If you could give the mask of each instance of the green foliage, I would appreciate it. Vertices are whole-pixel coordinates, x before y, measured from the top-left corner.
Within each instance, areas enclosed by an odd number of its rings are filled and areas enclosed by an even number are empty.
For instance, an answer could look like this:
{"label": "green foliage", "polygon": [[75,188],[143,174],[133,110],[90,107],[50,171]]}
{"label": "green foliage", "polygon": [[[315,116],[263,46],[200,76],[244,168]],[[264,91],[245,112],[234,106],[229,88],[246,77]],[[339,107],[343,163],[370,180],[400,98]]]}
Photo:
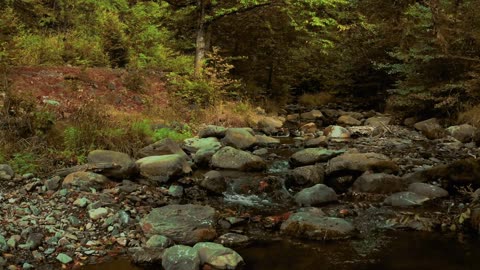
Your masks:
{"label": "green foliage", "polygon": [[12,159],[8,162],[9,164],[15,172],[20,174],[29,173],[35,173],[38,168],[37,162],[37,158],[33,153],[29,153],[27,152],[25,153],[18,153],[14,154]]}
{"label": "green foliage", "polygon": [[168,128],[161,128],[156,130],[153,133],[152,140],[156,141],[167,138],[171,139],[175,141],[182,141],[188,138],[194,137],[193,136],[190,130],[181,130],[179,131]]}

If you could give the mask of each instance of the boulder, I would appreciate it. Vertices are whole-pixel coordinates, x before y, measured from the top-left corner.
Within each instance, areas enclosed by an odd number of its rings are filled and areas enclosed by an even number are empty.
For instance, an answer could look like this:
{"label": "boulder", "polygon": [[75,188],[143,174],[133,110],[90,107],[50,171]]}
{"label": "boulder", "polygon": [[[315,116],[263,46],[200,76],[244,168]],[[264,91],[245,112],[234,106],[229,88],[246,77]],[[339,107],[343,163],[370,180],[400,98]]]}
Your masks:
{"label": "boulder", "polygon": [[330,150],[323,148],[306,148],[308,149],[301,150],[293,154],[290,159],[290,163],[294,166],[300,166],[311,165],[320,162],[325,162],[332,158],[341,154],[345,152],[344,150]]}
{"label": "boulder", "polygon": [[306,140],[304,144],[306,148],[322,147],[326,147],[328,144],[328,138],[325,136],[321,136],[319,137]]}
{"label": "boulder", "polygon": [[328,203],[337,201],[337,195],[333,189],[323,184],[318,184],[314,186],[309,188],[307,188],[302,190],[295,195],[295,200],[299,205],[304,206],[309,206],[320,205]]}
{"label": "boulder", "polygon": [[321,214],[309,212],[299,212],[290,216],[281,226],[281,233],[287,235],[310,240],[328,240],[347,239],[354,236],[356,230],[352,224],[344,219],[332,217],[327,217]]}
{"label": "boulder", "polygon": [[221,194],[226,191],[227,187],[227,184],[225,179],[221,173],[213,170],[208,172],[204,175],[204,179],[200,182],[200,186],[214,193]]}
{"label": "boulder", "polygon": [[436,118],[433,118],[419,122],[417,122],[414,126],[415,129],[419,131],[428,138],[431,139],[438,139],[443,137],[445,133],[445,132],[439,122]]}
{"label": "boulder", "polygon": [[0,180],[9,180],[13,179],[14,175],[14,171],[13,170],[9,165],[5,164],[0,164]]}
{"label": "boulder", "polygon": [[367,126],[378,127],[383,127],[389,125],[389,124],[391,121],[391,117],[385,116],[375,116],[367,119],[366,119],[364,124]]}
{"label": "boulder", "polygon": [[270,136],[261,135],[257,135],[255,136],[256,140],[255,145],[257,146],[264,147],[268,147],[281,144],[280,143],[280,140],[276,138],[268,137]]}
{"label": "boulder", "polygon": [[200,150],[203,149],[212,149],[216,150],[220,149],[222,145],[218,139],[214,137],[210,137],[206,138],[193,138],[185,139],[184,141],[183,148],[189,152],[191,153],[195,153]]}
{"label": "boulder", "polygon": [[255,144],[256,140],[255,136],[252,129],[248,128],[229,128],[226,132],[226,134],[223,140],[224,143],[229,146],[232,146],[238,149],[247,149],[251,147]]}
{"label": "boulder", "polygon": [[157,156],[166,155],[177,154],[182,156],[187,157],[186,153],[182,150],[178,144],[172,140],[168,138],[167,138],[156,142],[143,148],[138,152],[138,156],[140,157]]}
{"label": "boulder", "polygon": [[341,125],[356,126],[357,126],[361,125],[361,121],[360,121],[349,115],[342,115],[337,119],[337,123]]}
{"label": "boulder", "polygon": [[198,135],[200,138],[204,138],[211,137],[221,138],[225,137],[225,136],[227,129],[224,127],[212,125],[208,125],[199,131]]}
{"label": "boulder", "polygon": [[300,167],[296,168],[289,173],[288,178],[296,184],[298,185],[313,184],[322,184],[324,180],[324,169],[322,165],[316,164],[318,165],[312,165]]}
{"label": "boulder", "polygon": [[193,247],[198,253],[200,257],[201,264],[206,264],[213,267],[215,269],[236,269],[239,265],[243,264],[243,259],[238,253],[233,250],[222,245],[217,243],[207,242],[201,242],[203,243],[198,243]]}
{"label": "boulder", "polygon": [[375,128],[376,127],[368,126],[350,126],[352,127],[347,127],[347,129],[350,133],[352,138],[353,137],[368,137],[373,135]]}
{"label": "boulder", "polygon": [[272,117],[263,117],[258,123],[258,128],[264,133],[268,135],[274,134],[278,132],[283,126],[284,123],[281,119]]}
{"label": "boulder", "polygon": [[429,200],[429,198],[423,195],[418,194],[408,191],[406,192],[401,192],[395,193],[386,198],[384,201],[385,204],[397,207],[419,206],[420,205]]}
{"label": "boulder", "polygon": [[372,153],[347,153],[336,157],[332,159],[327,163],[326,174],[329,175],[336,173],[347,172],[364,172],[369,170],[375,172],[379,172],[392,173],[397,172],[399,168],[395,163],[386,156],[382,154]]}
{"label": "boulder", "polygon": [[250,238],[247,236],[241,234],[235,233],[227,233],[223,235],[222,235],[214,241],[225,246],[230,247],[242,246],[246,245],[250,242]]}
{"label": "boulder", "polygon": [[221,149],[213,155],[212,160],[212,166],[216,168],[236,170],[247,171],[260,171],[266,169],[266,164],[264,160],[260,157],[252,154],[248,152],[240,150],[227,146]]}
{"label": "boulder", "polygon": [[432,185],[425,183],[413,183],[409,185],[408,190],[408,191],[421,195],[428,197],[429,199],[433,199],[442,197],[446,197],[450,194],[446,190],[440,187]]}
{"label": "boulder", "polygon": [[321,111],[317,110],[312,110],[312,111],[304,113],[303,112],[300,116],[301,119],[306,120],[315,120],[323,118],[323,115]]}
{"label": "boulder", "polygon": [[136,164],[140,172],[140,175],[151,181],[155,182],[162,183],[166,182],[175,177],[179,177],[183,175],[191,173],[191,168],[184,156],[175,154],[170,155],[154,156],[146,157],[136,161]]}
{"label": "boulder", "polygon": [[109,181],[109,179],[103,175],[98,174],[91,172],[75,172],[66,176],[63,181],[62,187],[67,188],[77,188],[84,191],[88,191],[92,188],[99,190],[103,188]]}
{"label": "boulder", "polygon": [[312,134],[317,132],[318,130],[318,129],[315,123],[308,123],[303,125],[298,129],[304,134]]}
{"label": "boulder", "polygon": [[201,262],[200,257],[197,251],[193,248],[188,246],[180,245],[175,245],[165,250],[162,257],[162,267],[166,270],[198,270]]}
{"label": "boulder", "polygon": [[132,176],[136,169],[135,165],[135,161],[128,155],[124,153],[106,150],[94,150],[88,154],[87,161],[91,164],[100,164],[104,163],[111,164],[118,166],[118,168],[106,169],[102,171],[102,174],[110,178],[123,180]]}
{"label": "boulder", "polygon": [[300,114],[290,114],[286,116],[286,120],[290,122],[295,122],[299,120],[300,118]]}
{"label": "boulder", "polygon": [[326,128],[325,127],[324,134],[330,141],[337,142],[344,142],[349,140],[351,136],[350,132],[346,128],[339,126],[330,126]]}
{"label": "boulder", "polygon": [[144,217],[140,222],[140,226],[146,235],[163,235],[171,239],[177,243],[189,245],[204,241],[208,241],[214,239],[216,235],[215,227],[215,209],[209,206],[204,206],[187,204],[185,205],[169,205],[162,207],[152,209],[149,214]]}
{"label": "boulder", "polygon": [[353,184],[352,190],[356,192],[375,193],[387,194],[401,191],[405,189],[407,185],[404,179],[400,177],[393,175],[382,173],[372,173],[366,172],[359,177]]}
{"label": "boulder", "polygon": [[467,124],[462,124],[464,125],[452,126],[447,128],[446,130],[447,134],[464,143],[470,142],[474,140],[478,132],[476,128],[474,126]]}

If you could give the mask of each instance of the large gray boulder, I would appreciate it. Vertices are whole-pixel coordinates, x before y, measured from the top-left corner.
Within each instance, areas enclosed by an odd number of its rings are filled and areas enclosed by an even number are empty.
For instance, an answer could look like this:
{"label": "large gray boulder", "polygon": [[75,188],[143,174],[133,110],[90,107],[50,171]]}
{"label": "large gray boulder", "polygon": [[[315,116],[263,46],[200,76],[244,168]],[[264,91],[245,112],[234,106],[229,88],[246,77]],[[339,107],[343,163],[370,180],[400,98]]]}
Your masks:
{"label": "large gray boulder", "polygon": [[193,248],[188,246],[180,245],[175,245],[165,250],[162,257],[162,265],[165,270],[198,270],[200,266],[201,262],[200,257],[197,251]]}
{"label": "large gray boulder", "polygon": [[146,235],[163,235],[171,239],[177,243],[191,245],[199,242],[212,240],[216,237],[215,224],[215,210],[209,206],[204,206],[188,204],[186,205],[169,205],[162,207],[152,209],[150,213],[143,218],[140,222],[140,226]]}
{"label": "large gray boulder", "polygon": [[274,134],[278,132],[283,126],[284,122],[282,119],[271,117],[265,117],[261,119],[260,120],[257,125],[260,130],[264,133],[268,135]]}
{"label": "large gray boulder", "polygon": [[319,164],[315,165],[312,165],[300,167],[298,167],[294,169],[288,174],[288,178],[293,182],[298,185],[313,184],[322,184],[324,181],[324,174],[325,174],[323,166]]}
{"label": "large gray boulder", "polygon": [[446,130],[447,134],[464,143],[466,143],[474,140],[478,132],[477,128],[471,125],[467,124],[462,124],[464,125],[452,126],[448,127]]}
{"label": "large gray boulder", "polygon": [[310,240],[329,240],[346,239],[354,236],[356,230],[352,224],[344,219],[332,217],[327,217],[321,214],[309,212],[299,212],[290,216],[281,226],[281,233],[287,235]]}
{"label": "large gray boulder", "polygon": [[318,184],[312,187],[303,189],[295,195],[295,199],[296,203],[302,206],[309,206],[320,205],[328,203],[337,201],[337,195],[333,189],[323,184]]}
{"label": "large gray boulder", "polygon": [[216,168],[236,170],[247,171],[260,171],[266,169],[266,164],[264,160],[260,157],[252,154],[248,152],[236,149],[228,146],[221,149],[213,155],[211,165]]}
{"label": "large gray boulder", "polygon": [[200,257],[201,264],[207,264],[211,266],[215,269],[229,269],[233,270],[237,268],[241,264],[243,264],[243,259],[238,253],[233,250],[222,245],[217,243],[207,242],[201,242],[203,243],[198,243],[193,247],[198,253]]}
{"label": "large gray boulder", "polygon": [[441,138],[445,135],[445,131],[444,130],[437,119],[435,118],[431,118],[414,124],[414,128],[419,131],[428,138],[431,139],[437,139]]}
{"label": "large gray boulder", "polygon": [[301,150],[293,154],[290,159],[290,163],[294,166],[302,166],[311,165],[320,162],[325,162],[332,158],[341,154],[345,152],[344,150],[331,150],[324,148],[306,148],[308,149]]}
{"label": "large gray boulder", "polygon": [[229,128],[226,132],[225,136],[223,140],[223,141],[226,145],[234,147],[238,149],[247,149],[251,147],[255,144],[256,140],[253,130],[250,128]]}
{"label": "large gray boulder", "polygon": [[336,173],[345,172],[362,172],[369,171],[391,173],[398,171],[398,166],[391,160],[386,156],[382,154],[374,153],[347,153],[336,157],[332,159],[328,162],[326,170],[326,174],[329,175]]}
{"label": "large gray boulder", "polygon": [[214,137],[218,138],[222,138],[225,136],[227,129],[227,128],[221,126],[209,125],[199,131],[198,136],[201,138]]}
{"label": "large gray boulder", "polygon": [[429,200],[430,199],[426,196],[418,194],[408,191],[404,192],[401,192],[395,193],[391,195],[384,200],[384,203],[388,205],[399,207],[418,206]]}
{"label": "large gray boulder", "polygon": [[98,174],[91,172],[86,172],[80,171],[82,172],[75,172],[68,175],[63,179],[62,187],[67,188],[73,188],[85,191],[90,191],[91,187],[98,190],[103,188],[106,184],[110,182],[108,178],[103,175]]}
{"label": "large gray boulder", "polygon": [[188,156],[186,154],[177,143],[172,140],[168,138],[166,138],[145,147],[140,150],[139,149],[138,156],[140,157],[157,156],[166,155],[177,154],[186,157]]}
{"label": "large gray boulder", "polygon": [[106,169],[102,171],[102,174],[110,178],[124,180],[122,179],[130,178],[135,172],[135,161],[127,154],[119,152],[106,150],[94,150],[89,153],[87,159],[89,164],[111,164],[118,167],[110,169]]}
{"label": "large gray boulder", "polygon": [[141,176],[145,177],[145,178],[154,182],[163,183],[168,181],[172,178],[181,176],[187,174],[189,174],[192,170],[185,157],[175,154],[170,155],[154,156],[146,157],[136,161],[137,166]]}
{"label": "large gray boulder", "polygon": [[446,197],[449,195],[448,191],[440,187],[432,185],[425,183],[413,183],[409,185],[408,190],[408,191],[421,195],[428,197],[429,199],[433,199],[442,197]]}
{"label": "large gray boulder", "polygon": [[14,176],[14,172],[12,168],[7,164],[0,164],[0,180],[11,180]]}
{"label": "large gray boulder", "polygon": [[220,142],[217,138],[213,137],[206,138],[199,138],[201,139],[196,138],[186,139],[184,142],[184,148],[189,152],[193,153],[193,159],[195,163],[200,166],[206,166],[210,164],[212,156],[219,150],[222,146]]}
{"label": "large gray boulder", "polygon": [[406,181],[400,177],[393,175],[382,173],[370,173],[366,172],[359,177],[353,184],[352,190],[358,192],[387,194],[401,191],[405,189],[407,185]]}

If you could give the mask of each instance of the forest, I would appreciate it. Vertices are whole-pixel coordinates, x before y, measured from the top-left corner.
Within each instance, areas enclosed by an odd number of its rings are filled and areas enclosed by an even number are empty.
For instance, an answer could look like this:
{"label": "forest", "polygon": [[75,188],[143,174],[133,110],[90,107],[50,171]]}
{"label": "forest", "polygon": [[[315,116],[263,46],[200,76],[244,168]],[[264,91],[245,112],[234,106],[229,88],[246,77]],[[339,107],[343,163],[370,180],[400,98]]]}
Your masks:
{"label": "forest", "polygon": [[[0,270],[41,266],[103,270],[102,258],[128,254],[124,262],[132,270],[159,264],[169,269],[234,269],[245,264],[247,269],[315,269],[314,255],[298,255],[297,268],[285,267],[291,262],[280,259],[274,266],[262,263],[257,252],[245,244],[278,236],[319,241],[378,237],[372,230],[362,230],[382,218],[382,229],[471,233],[480,231],[480,164],[477,160],[480,135],[480,19],[477,12],[480,0],[56,0],[0,0]],[[171,227],[187,227],[190,233],[163,231],[157,216],[169,216],[180,211],[209,225],[202,229],[173,218]],[[361,266],[370,266],[365,258],[385,256],[355,249],[358,240],[348,240],[349,246],[336,260],[346,260],[351,254]],[[290,242],[280,247],[269,242],[273,249],[286,254],[299,246]],[[176,258],[191,249],[200,262],[191,266],[191,258]],[[430,236],[423,240],[425,250],[439,238]],[[422,210],[415,212],[396,211],[395,207],[412,207]],[[301,254],[313,254],[316,245],[309,243]],[[239,253],[229,248],[213,246],[213,242],[239,248]],[[205,256],[221,251],[226,257]],[[252,232],[260,226],[263,238]],[[179,259],[186,268],[175,268]],[[452,265],[453,269],[465,269],[460,265]]]}

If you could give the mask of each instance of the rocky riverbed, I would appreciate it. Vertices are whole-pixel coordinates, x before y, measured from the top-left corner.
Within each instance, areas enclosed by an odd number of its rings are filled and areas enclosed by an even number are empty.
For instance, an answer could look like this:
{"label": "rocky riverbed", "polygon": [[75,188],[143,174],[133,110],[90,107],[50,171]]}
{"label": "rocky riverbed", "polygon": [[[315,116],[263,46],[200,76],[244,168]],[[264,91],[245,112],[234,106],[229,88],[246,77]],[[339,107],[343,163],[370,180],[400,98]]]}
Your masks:
{"label": "rocky riverbed", "polygon": [[439,234],[477,234],[480,227],[480,207],[477,201],[480,194],[476,189],[480,184],[480,169],[477,130],[469,125],[446,127],[437,119],[422,121],[407,119],[401,124],[394,124],[392,117],[371,111],[345,111],[334,106],[312,110],[289,105],[280,116],[266,116],[253,127],[233,128],[207,126],[195,137],[179,143],[166,139],[140,149],[138,157],[100,149],[90,152],[87,164],[54,172],[49,179],[40,179],[31,174],[17,175],[6,165],[0,165],[0,269],[42,269],[79,268],[89,264],[97,264],[115,257],[125,257],[138,265],[161,265],[166,269],[198,269],[201,264],[206,269],[235,269],[247,263],[237,251],[258,242],[278,239],[334,245],[357,239],[376,239],[390,231],[422,231]]}

